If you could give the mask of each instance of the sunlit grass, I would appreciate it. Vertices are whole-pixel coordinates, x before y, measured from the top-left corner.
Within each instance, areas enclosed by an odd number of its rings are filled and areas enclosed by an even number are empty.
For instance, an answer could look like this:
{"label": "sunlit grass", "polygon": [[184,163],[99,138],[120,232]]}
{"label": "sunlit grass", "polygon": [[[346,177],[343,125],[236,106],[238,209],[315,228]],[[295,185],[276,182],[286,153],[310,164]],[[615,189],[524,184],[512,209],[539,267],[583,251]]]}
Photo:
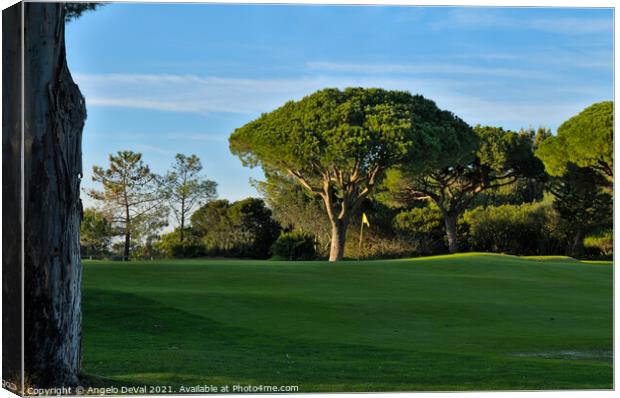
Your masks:
{"label": "sunlit grass", "polygon": [[410,260],[323,262],[278,262],[246,260],[177,260],[142,262],[85,262],[83,297],[84,371],[89,377],[117,385],[144,384],[152,385],[233,384],[300,385],[300,391],[386,391],[600,388],[612,388],[612,267],[607,263],[584,263],[560,257],[527,259],[505,255],[470,253]]}

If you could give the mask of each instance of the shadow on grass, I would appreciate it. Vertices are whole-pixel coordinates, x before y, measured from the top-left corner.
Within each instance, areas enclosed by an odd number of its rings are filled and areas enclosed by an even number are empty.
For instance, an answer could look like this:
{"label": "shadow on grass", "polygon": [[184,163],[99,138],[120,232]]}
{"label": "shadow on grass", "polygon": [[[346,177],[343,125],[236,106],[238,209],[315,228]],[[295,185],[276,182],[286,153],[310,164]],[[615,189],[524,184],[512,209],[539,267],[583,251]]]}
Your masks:
{"label": "shadow on grass", "polygon": [[441,347],[428,347],[428,351],[397,350],[358,344],[319,343],[290,336],[285,338],[245,328],[227,326],[211,319],[168,307],[163,303],[133,294],[109,290],[87,289],[83,298],[83,326],[84,384],[96,386],[167,385],[175,386],[199,384],[299,385],[299,392],[320,391],[386,391],[475,390],[594,388],[612,388],[612,363],[605,362],[507,356],[502,354],[493,355],[441,352]]}

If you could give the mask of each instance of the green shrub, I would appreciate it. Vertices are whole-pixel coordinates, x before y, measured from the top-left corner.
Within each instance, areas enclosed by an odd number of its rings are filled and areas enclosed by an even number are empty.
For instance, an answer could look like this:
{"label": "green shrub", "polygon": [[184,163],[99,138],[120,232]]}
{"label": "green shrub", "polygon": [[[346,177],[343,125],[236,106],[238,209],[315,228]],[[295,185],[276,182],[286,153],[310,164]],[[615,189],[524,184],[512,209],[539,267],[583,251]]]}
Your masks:
{"label": "green shrub", "polygon": [[557,234],[555,223],[557,218],[551,205],[547,203],[535,203],[531,204],[492,206],[485,208],[481,207],[465,212],[463,220],[468,227],[468,244],[472,250],[521,255],[550,254],[562,254],[562,245]]}
{"label": "green shrub", "polygon": [[587,249],[591,249],[599,252],[600,255],[607,257],[613,256],[613,230],[606,230],[597,234],[586,237],[584,241],[584,244]]}
{"label": "green shrub", "polygon": [[262,199],[248,198],[230,204],[227,200],[215,200],[209,202],[197,210],[191,217],[192,229],[194,234],[205,246],[207,256],[217,256],[265,259],[270,257],[270,247],[277,238],[281,229],[279,225],[271,216],[271,210],[267,207]]}
{"label": "green shrub", "polygon": [[187,258],[204,256],[206,253],[206,246],[188,230],[186,235],[184,241],[180,242],[180,235],[177,227],[177,229],[169,233],[163,234],[158,242],[153,245],[164,257],[181,258]]}
{"label": "green shrub", "polygon": [[172,257],[177,258],[189,258],[200,257],[205,255],[206,249],[204,245],[198,242],[186,241],[174,243],[171,247],[171,253]]}
{"label": "green shrub", "polygon": [[394,219],[394,228],[401,237],[407,237],[414,245],[416,254],[423,255],[442,253],[447,250],[445,232],[443,219],[439,210],[436,206],[432,205],[427,207],[415,208],[399,213]]}
{"label": "green shrub", "polygon": [[316,256],[315,242],[314,238],[308,235],[295,232],[287,232],[281,234],[271,247],[272,253],[275,259],[294,260],[313,260]]}

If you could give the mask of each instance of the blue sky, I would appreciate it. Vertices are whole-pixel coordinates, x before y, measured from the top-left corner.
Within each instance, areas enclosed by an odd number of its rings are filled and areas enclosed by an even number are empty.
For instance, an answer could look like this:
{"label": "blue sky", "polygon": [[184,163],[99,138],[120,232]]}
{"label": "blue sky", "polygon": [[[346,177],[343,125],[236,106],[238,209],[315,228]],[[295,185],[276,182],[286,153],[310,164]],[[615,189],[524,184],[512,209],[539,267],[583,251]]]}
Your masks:
{"label": "blue sky", "polygon": [[261,170],[244,168],[228,151],[227,137],[236,128],[291,99],[298,99],[323,87],[360,86],[407,90],[434,100],[440,108],[450,110],[472,125],[479,123],[512,129],[545,126],[555,131],[562,122],[592,103],[613,98],[613,11],[608,9],[413,7],[279,5],[267,6],[188,4],[115,4],[107,5],[67,25],[66,33],[68,62],[73,75],[85,96],[88,114],[83,139],[85,187],[91,187],[92,165],[106,166],[108,154],[125,149],[139,151],[155,172],[163,173],[172,164],[175,153],[196,154],[202,159],[205,175],[218,183],[218,197],[235,200],[256,194],[248,179],[262,177]]}

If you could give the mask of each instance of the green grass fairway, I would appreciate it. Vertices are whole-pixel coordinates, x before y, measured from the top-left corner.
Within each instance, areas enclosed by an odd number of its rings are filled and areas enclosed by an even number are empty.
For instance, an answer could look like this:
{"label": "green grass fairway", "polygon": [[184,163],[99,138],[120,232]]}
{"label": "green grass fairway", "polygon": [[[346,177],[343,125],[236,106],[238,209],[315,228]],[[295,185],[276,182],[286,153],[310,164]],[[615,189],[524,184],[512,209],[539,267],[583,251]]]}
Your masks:
{"label": "green grass fairway", "polygon": [[487,254],[464,254],[411,260],[324,262],[289,262],[213,260],[134,262],[85,262],[83,281],[83,351],[85,375],[119,385],[138,384],[174,386],[203,384],[224,385],[299,385],[299,391],[387,391],[533,389],[612,389],[612,263],[584,263],[569,259],[533,259]]}

